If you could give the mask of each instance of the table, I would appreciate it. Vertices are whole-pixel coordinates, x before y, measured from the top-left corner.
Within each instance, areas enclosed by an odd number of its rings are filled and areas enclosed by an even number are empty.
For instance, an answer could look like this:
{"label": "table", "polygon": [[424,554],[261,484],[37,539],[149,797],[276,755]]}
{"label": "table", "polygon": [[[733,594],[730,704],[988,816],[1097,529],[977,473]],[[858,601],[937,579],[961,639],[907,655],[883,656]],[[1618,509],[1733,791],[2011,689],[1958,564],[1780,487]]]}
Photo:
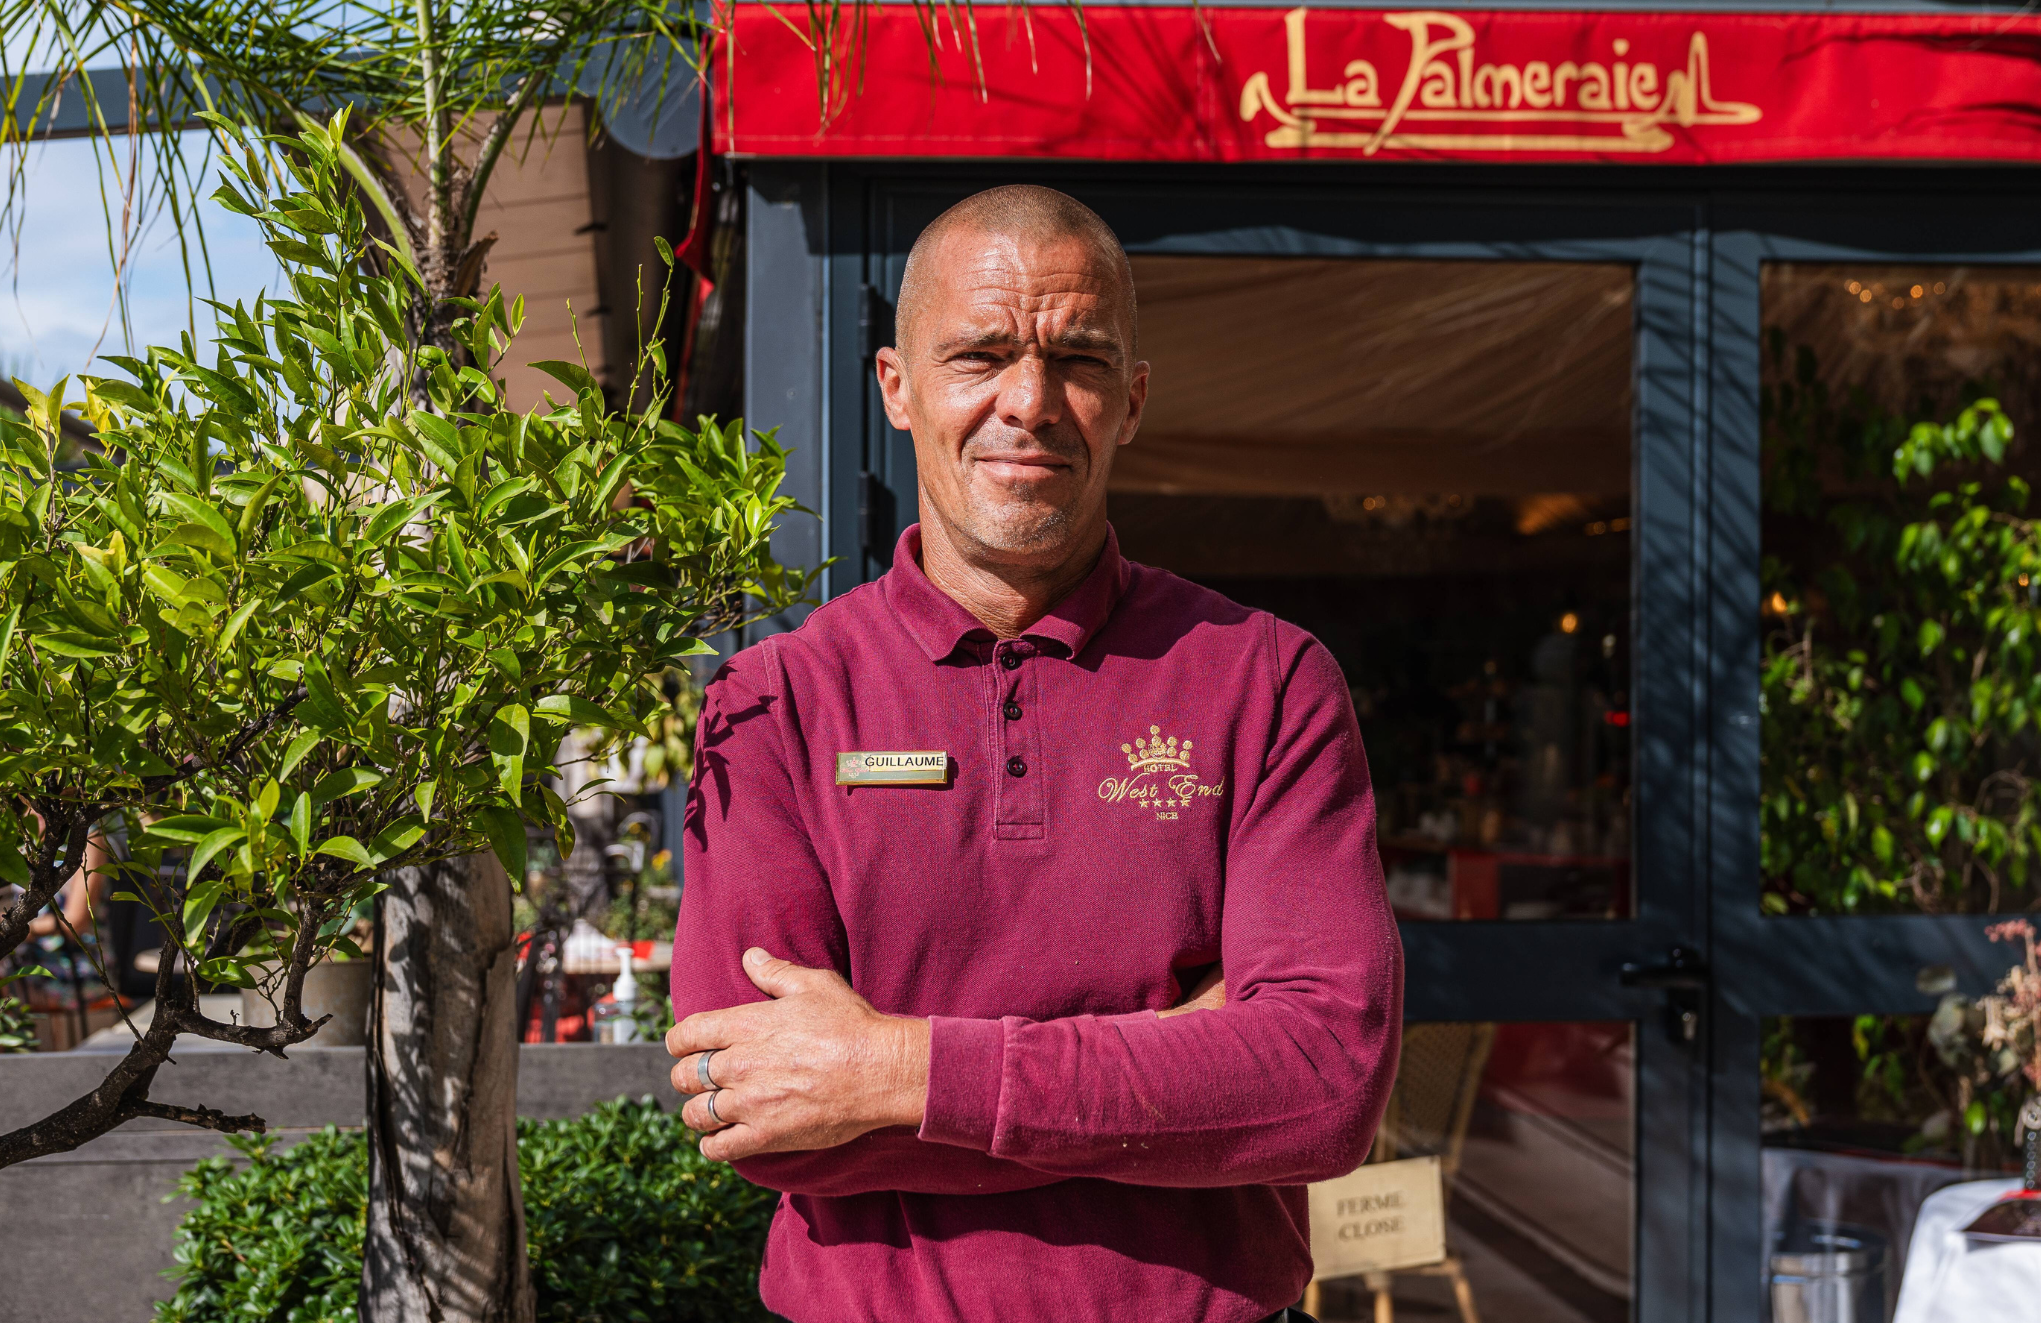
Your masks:
{"label": "table", "polygon": [[1964,1182],[1938,1190],[1923,1202],[1918,1213],[1894,1323],[2033,1323],[2041,1308],[2041,1241],[1999,1242],[1971,1240],[1961,1230],[2002,1194],[2020,1187],[2018,1178]]}

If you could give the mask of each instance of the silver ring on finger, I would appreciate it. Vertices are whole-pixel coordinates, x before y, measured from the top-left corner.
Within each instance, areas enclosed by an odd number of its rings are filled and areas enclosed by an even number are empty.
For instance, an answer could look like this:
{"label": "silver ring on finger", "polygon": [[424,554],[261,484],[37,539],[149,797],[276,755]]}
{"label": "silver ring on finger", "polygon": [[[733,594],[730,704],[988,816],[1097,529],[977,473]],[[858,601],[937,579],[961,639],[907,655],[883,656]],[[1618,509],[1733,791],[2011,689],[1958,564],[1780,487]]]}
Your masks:
{"label": "silver ring on finger", "polygon": [[722,1087],[712,1079],[710,1072],[710,1059],[721,1049],[710,1049],[702,1054],[698,1059],[697,1066],[697,1076],[705,1091],[712,1092]]}
{"label": "silver ring on finger", "polygon": [[718,1126],[723,1126],[729,1124],[718,1115],[716,1107],[716,1097],[719,1090],[712,1090],[705,1095],[705,1107],[712,1121]]}

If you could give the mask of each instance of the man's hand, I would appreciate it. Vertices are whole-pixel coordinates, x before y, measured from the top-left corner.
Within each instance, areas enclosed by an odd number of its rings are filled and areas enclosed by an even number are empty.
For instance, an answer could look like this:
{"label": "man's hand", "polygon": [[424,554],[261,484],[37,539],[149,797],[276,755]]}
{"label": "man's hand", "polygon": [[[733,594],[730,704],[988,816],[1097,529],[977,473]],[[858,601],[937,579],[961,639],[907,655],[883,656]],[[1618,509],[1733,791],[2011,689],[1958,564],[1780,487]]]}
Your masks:
{"label": "man's hand", "polygon": [[[668,1031],[665,1045],[679,1060],[671,1074],[676,1089],[692,1095],[680,1114],[689,1127],[708,1132],[700,1144],[703,1155],[724,1162],[764,1153],[829,1148],[886,1125],[921,1125],[926,1103],[930,1033],[928,1020],[880,1014],[836,972],[801,967],[752,947],[742,958],[746,974],[774,1000],[692,1015]],[[710,1051],[709,1074],[715,1085],[713,1116],[700,1075],[699,1059]]]}

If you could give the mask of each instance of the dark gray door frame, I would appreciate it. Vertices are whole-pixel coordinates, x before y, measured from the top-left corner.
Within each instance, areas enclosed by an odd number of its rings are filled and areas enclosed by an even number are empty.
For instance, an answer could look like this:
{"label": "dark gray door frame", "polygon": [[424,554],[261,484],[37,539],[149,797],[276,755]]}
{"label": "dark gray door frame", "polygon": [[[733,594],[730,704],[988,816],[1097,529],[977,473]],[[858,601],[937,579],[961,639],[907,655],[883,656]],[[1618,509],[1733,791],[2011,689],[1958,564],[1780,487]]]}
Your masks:
{"label": "dark gray door frame", "polygon": [[[832,595],[884,571],[895,532],[915,517],[912,447],[878,413],[869,355],[891,335],[888,312],[908,243],[947,202],[990,184],[1033,180],[1064,188],[1095,206],[1135,252],[1629,262],[1638,270],[1636,545],[1638,917],[1615,923],[1406,923],[1409,1010],[1413,1019],[1626,1019],[1638,1022],[1637,1317],[1647,1323],[1738,1323],[1761,1316],[1758,1067],[1761,1017],[1782,1014],[1918,1013],[1932,1007],[1914,981],[1924,964],[1950,964],[1966,991],[1984,991],[1999,964],[1974,918],[1762,919],[1757,875],[1758,277],[1766,259],[2041,262],[2017,218],[2041,199],[2041,176],[2010,171],[1634,169],[1360,166],[1185,168],[1046,163],[751,162],[748,413],[799,447],[791,485],[824,521],[798,544],[838,558],[826,581]],[[1656,959],[1676,942],[1701,952],[1715,971],[1699,1051],[1673,1045],[1659,1028],[1660,993],[1620,986],[1620,965]]]}

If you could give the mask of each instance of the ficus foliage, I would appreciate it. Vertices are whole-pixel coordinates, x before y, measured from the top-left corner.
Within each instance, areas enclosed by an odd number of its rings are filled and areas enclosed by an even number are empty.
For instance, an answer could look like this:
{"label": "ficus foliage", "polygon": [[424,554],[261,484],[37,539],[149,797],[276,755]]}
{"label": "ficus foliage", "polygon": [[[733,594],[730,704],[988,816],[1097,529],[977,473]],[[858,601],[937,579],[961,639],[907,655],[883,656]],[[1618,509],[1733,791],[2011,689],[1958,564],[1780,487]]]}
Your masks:
{"label": "ficus foliage", "polygon": [[2033,897],[2041,851],[2041,730],[2041,648],[2041,528],[2028,514],[2029,484],[2005,470],[2013,426],[1995,400],[1979,397],[1946,422],[1905,422],[1830,397],[1805,350],[1766,400],[1767,528],[1798,528],[1797,546],[1767,549],[1762,582],[1768,621],[1762,672],[1762,860],[1767,908],[1775,911],[1992,910],[2024,907]]}
{"label": "ficus foliage", "polygon": [[329,948],[355,955],[343,930],[385,870],[491,849],[521,878],[528,822],[572,841],[564,803],[541,779],[569,726],[633,735],[664,701],[656,679],[709,635],[800,598],[808,581],[770,559],[769,533],[793,502],[778,494],[785,454],[767,437],[748,449],[740,425],[686,429],[658,417],[666,392],[656,344],[649,355],[656,403],[642,416],[613,413],[582,365],[546,363],[562,398],[522,415],[506,409],[494,370],[519,327],[522,306],[497,292],[462,302],[453,329],[467,361],[406,338],[406,310],[424,286],[400,255],[384,247],[389,276],[365,275],[363,253],[376,243],[343,176],[344,113],[293,137],[246,138],[215,120],[230,159],[220,202],[255,219],[288,275],[286,295],[216,308],[220,351],[208,365],[186,344],[116,361],[126,379],[86,379],[81,408],[104,448],[70,473],[52,466],[63,393],[31,393],[28,421],[0,423],[0,876],[38,888],[61,881],[66,834],[115,814],[128,824],[124,886],[161,915],[171,942],[205,981],[281,992],[280,1026],[298,1025],[291,974]]}
{"label": "ficus foliage", "polygon": [[[518,1122],[518,1146],[538,1318],[546,1323],[763,1319],[755,1285],[776,1196],[701,1156],[690,1131],[651,1102],[619,1100],[572,1120]],[[196,1204],[178,1225],[174,1297],[156,1307],[157,1323],[221,1323],[252,1318],[292,1323],[350,1323],[355,1317],[364,1238],[368,1154],[361,1134],[329,1128],[286,1149],[263,1139],[235,1138],[245,1164],[210,1158],[185,1175],[178,1189]]]}

